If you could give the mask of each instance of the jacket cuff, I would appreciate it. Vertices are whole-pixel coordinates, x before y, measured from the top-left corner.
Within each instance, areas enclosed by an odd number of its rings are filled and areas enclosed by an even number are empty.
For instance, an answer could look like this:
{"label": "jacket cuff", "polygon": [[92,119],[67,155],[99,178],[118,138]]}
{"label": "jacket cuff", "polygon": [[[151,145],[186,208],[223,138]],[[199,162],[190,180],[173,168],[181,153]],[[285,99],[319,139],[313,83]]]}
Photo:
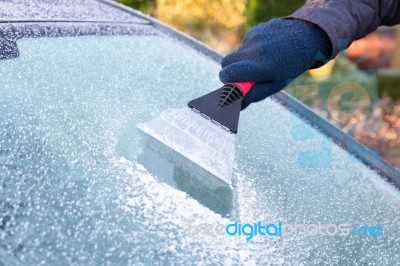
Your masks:
{"label": "jacket cuff", "polygon": [[[342,49],[348,47],[339,47],[339,43],[341,39],[347,39],[348,46],[353,40],[350,40],[349,36],[352,29],[347,29],[349,34],[344,34],[344,36],[338,36],[340,32],[347,31],[343,27],[348,27],[352,24],[346,19],[344,14],[337,15],[338,10],[330,11],[326,12],[320,8],[316,7],[311,8],[308,6],[304,6],[299,9],[289,16],[285,17],[286,18],[297,19],[306,21],[316,25],[322,29],[326,34],[328,36],[331,43],[332,50],[329,56],[329,60],[335,58]],[[336,25],[340,25],[341,29],[336,29]],[[342,20],[340,23],[339,20]]]}

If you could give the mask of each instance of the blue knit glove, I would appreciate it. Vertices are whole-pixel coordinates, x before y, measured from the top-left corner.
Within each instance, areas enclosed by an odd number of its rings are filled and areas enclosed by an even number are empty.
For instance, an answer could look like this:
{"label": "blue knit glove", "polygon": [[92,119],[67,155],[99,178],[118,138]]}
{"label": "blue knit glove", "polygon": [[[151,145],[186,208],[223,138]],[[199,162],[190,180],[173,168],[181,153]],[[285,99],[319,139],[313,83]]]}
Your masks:
{"label": "blue knit glove", "polygon": [[315,58],[318,52],[329,58],[331,50],[331,44],[329,39],[325,32],[317,26],[309,22],[295,19],[286,19],[278,18],[258,25],[249,30],[243,41],[243,45],[237,50],[224,58],[222,62],[222,69],[220,73],[220,79],[223,83],[247,81],[253,81],[257,83],[246,96],[242,105],[243,110],[251,103],[260,101],[284,88],[288,82],[314,66],[318,62]]}

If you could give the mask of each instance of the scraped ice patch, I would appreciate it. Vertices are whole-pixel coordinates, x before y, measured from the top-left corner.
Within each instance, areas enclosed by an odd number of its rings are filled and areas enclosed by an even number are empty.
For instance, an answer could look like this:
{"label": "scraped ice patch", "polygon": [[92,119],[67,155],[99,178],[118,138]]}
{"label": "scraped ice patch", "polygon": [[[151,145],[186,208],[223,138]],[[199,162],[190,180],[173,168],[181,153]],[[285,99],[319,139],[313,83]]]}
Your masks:
{"label": "scraped ice patch", "polygon": [[[170,262],[183,263],[192,260],[201,261],[206,264],[213,263],[253,264],[261,262],[266,265],[281,265],[283,257],[274,240],[260,245],[260,242],[249,243],[242,238],[236,238],[227,236],[209,235],[198,233],[189,233],[189,224],[196,224],[227,225],[232,221],[211,211],[189,197],[184,192],[174,189],[163,183],[159,182],[139,164],[122,158],[114,160],[115,167],[125,169],[124,182],[124,191],[119,198],[121,205],[128,207],[123,209],[129,214],[135,214],[140,213],[140,222],[148,233],[147,238],[153,238],[159,242],[167,240],[168,244],[162,247],[161,253],[177,252],[171,257],[166,256],[161,259],[166,259]],[[122,196],[131,194],[135,196]]]}
{"label": "scraped ice patch", "polygon": [[227,223],[229,220],[218,215],[203,206],[196,201],[187,196],[187,194],[179,190],[174,189],[170,189],[168,185],[158,182],[156,178],[146,171],[144,167],[140,164],[129,161],[124,158],[121,158],[115,161],[116,167],[121,167],[121,169],[126,169],[126,178],[125,182],[133,183],[139,186],[139,184],[152,189],[146,189],[146,191],[137,198],[134,197],[126,199],[126,205],[132,207],[138,207],[142,206],[149,209],[155,209],[160,215],[164,215],[169,212],[176,214],[171,221],[176,221],[184,219],[188,222],[197,217],[209,217],[208,222],[220,222]]}

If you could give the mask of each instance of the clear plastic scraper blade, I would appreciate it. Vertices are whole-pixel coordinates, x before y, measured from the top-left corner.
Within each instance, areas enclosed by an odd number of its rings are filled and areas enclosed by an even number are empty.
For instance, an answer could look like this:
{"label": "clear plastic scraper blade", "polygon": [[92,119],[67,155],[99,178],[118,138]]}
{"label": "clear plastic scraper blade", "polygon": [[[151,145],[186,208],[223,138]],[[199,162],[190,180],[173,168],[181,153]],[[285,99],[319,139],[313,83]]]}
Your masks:
{"label": "clear plastic scraper blade", "polygon": [[138,126],[141,130],[182,155],[229,185],[231,185],[231,182],[235,151],[235,135],[221,127],[199,113],[194,112],[189,107],[178,109],[172,109],[162,112],[159,117]]}

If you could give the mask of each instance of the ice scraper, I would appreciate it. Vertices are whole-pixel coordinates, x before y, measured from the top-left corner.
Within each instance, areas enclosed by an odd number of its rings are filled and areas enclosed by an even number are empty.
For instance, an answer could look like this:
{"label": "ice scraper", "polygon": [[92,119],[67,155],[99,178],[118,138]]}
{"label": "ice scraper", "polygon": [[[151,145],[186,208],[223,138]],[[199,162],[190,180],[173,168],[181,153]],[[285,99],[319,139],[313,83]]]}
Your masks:
{"label": "ice scraper", "polygon": [[139,125],[140,129],[163,144],[172,149],[193,163],[199,166],[219,179],[230,186],[233,168],[235,148],[235,135],[238,130],[238,125],[242,102],[247,93],[251,90],[254,82],[246,81],[248,82],[238,82],[225,84],[220,88],[196,99],[189,101],[188,106],[184,108],[167,110],[161,113],[160,116],[148,122]]}

